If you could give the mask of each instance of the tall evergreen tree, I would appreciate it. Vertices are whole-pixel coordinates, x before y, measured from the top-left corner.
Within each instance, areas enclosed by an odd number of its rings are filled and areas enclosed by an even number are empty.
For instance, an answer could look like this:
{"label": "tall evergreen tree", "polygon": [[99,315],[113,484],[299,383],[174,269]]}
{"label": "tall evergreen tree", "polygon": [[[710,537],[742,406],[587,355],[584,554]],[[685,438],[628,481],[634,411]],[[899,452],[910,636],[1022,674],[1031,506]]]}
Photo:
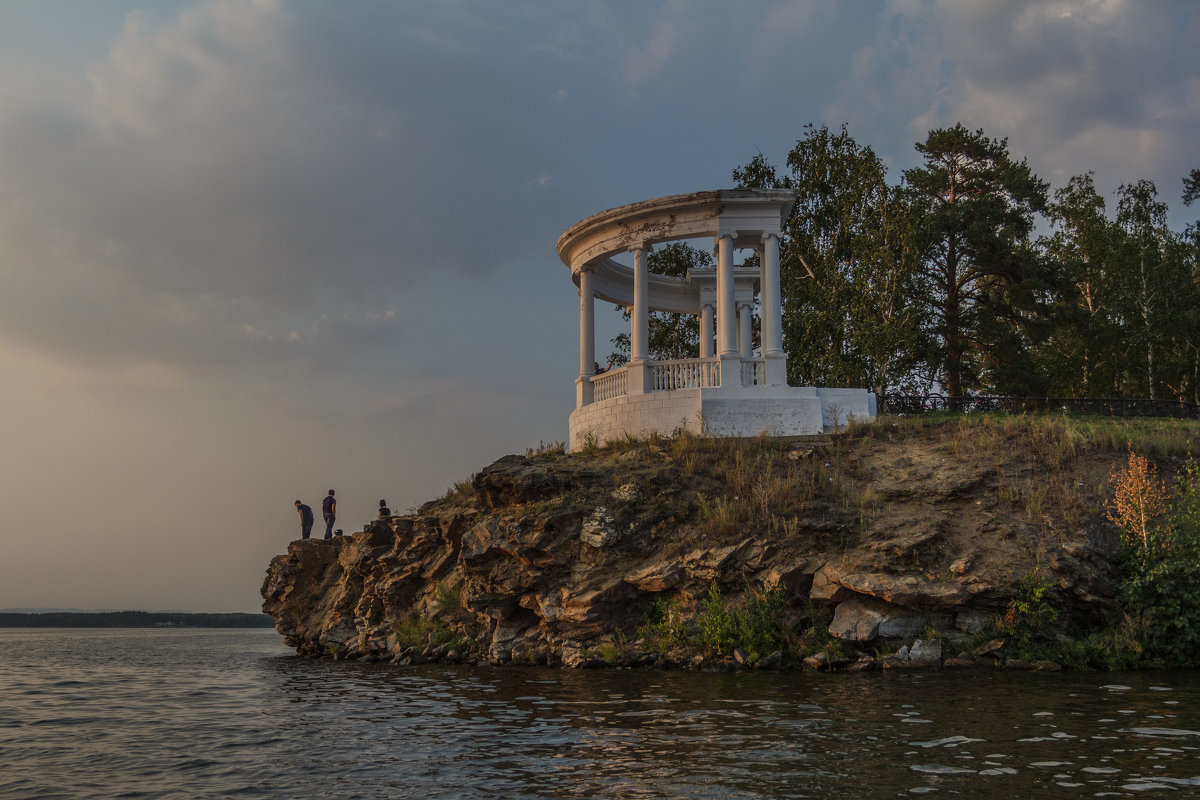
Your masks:
{"label": "tall evergreen tree", "polygon": [[961,125],[934,131],[916,147],[924,159],[924,166],[905,171],[906,194],[921,219],[921,300],[927,311],[926,326],[936,342],[936,375],[953,397],[977,389],[1016,393],[1036,392],[1041,388],[1028,349],[1030,324],[1033,320],[1042,269],[1030,241],[1035,214],[1045,209],[1047,185],[1034,175],[1025,161],[1015,162],[1008,153],[1007,140],[988,139],[982,131],[971,132]]}

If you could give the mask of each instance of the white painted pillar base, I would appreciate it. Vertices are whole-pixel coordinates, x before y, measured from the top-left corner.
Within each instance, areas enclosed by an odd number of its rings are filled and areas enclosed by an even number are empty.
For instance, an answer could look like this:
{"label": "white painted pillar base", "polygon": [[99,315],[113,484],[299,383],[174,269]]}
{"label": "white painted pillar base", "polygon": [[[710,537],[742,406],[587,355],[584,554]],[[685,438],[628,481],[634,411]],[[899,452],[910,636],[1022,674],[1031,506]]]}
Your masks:
{"label": "white painted pillar base", "polygon": [[787,386],[787,362],[786,355],[782,353],[765,354],[764,357],[766,368],[765,381],[767,386]]}
{"label": "white painted pillar base", "polygon": [[587,376],[580,376],[575,380],[576,390],[577,409],[582,408],[594,402],[594,387],[590,380]]}
{"label": "white painted pillar base", "polygon": [[653,391],[652,364],[647,360],[631,362],[626,366],[627,371],[626,380],[626,395],[635,395]]}

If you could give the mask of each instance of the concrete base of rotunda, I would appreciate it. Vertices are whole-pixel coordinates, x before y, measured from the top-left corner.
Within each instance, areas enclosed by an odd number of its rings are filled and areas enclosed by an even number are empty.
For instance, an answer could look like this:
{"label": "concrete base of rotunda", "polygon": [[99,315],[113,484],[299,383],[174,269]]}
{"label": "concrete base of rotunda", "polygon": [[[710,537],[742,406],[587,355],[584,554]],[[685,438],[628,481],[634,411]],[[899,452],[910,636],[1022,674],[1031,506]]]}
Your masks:
{"label": "concrete base of rotunda", "polygon": [[876,416],[875,395],[864,389],[770,386],[739,388],[701,388],[631,394],[591,403],[575,410],[569,417],[569,448],[575,452],[593,441],[598,444],[629,436],[643,437],[654,433],[669,436],[681,430],[700,435],[727,437],[752,437],[763,433],[774,436],[813,435],[844,426],[851,420],[873,422]]}

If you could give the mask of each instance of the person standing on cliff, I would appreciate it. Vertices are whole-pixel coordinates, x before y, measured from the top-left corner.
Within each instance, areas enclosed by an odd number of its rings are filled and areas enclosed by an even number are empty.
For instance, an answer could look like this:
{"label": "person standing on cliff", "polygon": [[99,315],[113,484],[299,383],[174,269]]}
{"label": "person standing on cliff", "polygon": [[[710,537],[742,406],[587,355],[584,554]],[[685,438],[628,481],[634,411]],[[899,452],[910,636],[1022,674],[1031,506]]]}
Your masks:
{"label": "person standing on cliff", "polygon": [[330,539],[333,535],[333,527],[336,517],[336,506],[335,491],[330,489],[327,496],[323,499],[322,504],[323,518],[326,524],[326,530],[324,539]]}
{"label": "person standing on cliff", "polygon": [[392,511],[387,507],[386,500],[381,499],[379,502],[378,519],[383,519],[390,516]]}
{"label": "person standing on cliff", "polygon": [[299,513],[301,521],[301,530],[302,534],[301,539],[305,540],[309,539],[314,522],[314,516],[311,508],[299,500],[295,500],[295,506]]}

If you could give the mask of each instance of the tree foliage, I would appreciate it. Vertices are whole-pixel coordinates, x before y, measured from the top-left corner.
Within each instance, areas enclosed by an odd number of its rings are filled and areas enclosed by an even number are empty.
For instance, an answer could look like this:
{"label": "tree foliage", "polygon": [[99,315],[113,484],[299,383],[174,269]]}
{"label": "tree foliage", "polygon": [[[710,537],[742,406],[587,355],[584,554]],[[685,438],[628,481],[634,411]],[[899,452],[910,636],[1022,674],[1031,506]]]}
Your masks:
{"label": "tree foliage", "polygon": [[921,301],[927,311],[926,328],[936,344],[933,362],[936,377],[953,397],[991,385],[1001,392],[1034,393],[1043,388],[1035,384],[1029,351],[1035,341],[1030,333],[1037,316],[1037,292],[1046,288],[1031,238],[1036,214],[1045,210],[1047,185],[1032,173],[1025,161],[1015,162],[1007,151],[1007,140],[988,139],[982,131],[971,132],[961,125],[932,131],[926,140],[915,147],[926,163],[905,173],[905,192],[920,222],[918,240],[921,256],[919,271]]}
{"label": "tree foliage", "polygon": [[872,386],[879,390],[910,381],[925,353],[914,301],[915,253],[912,220],[897,189],[887,184],[885,166],[871,148],[855,142],[844,125],[839,131],[809,125],[786,159],[790,175],[779,177],[760,153],[732,174],[741,187],[797,189],[797,201],[790,216],[781,250],[784,344],[789,356],[789,381],[793,384]]}
{"label": "tree foliage", "polygon": [[[978,394],[1171,398],[1200,404],[1200,220],[1178,234],[1168,227],[1167,207],[1153,182],[1143,179],[1120,186],[1111,213],[1090,172],[1073,177],[1054,191],[1008,151],[1008,142],[961,125],[935,130],[915,146],[923,161],[893,184],[879,155],[841,128],[809,124],[779,169],[760,152],[731,173],[739,187],[795,189],[797,201],[786,223],[780,252],[784,342],[791,385],[867,386],[878,392],[941,390],[955,396]],[[696,357],[700,346],[697,316],[654,312],[649,320],[649,352],[657,360]],[[712,254],[680,242],[659,248],[648,257],[651,272],[682,278],[691,268],[713,264]],[[1183,200],[1188,206],[1200,198],[1200,168],[1183,178]],[[613,363],[624,363],[630,354],[628,333],[614,339]]]}
{"label": "tree foliage", "polygon": [[[865,385],[881,392],[935,387],[958,397],[971,393],[1076,397],[1169,397],[1200,403],[1200,221],[1178,235],[1167,227],[1166,207],[1152,182],[1143,180],[1121,186],[1112,216],[1091,172],[1075,176],[1055,191],[1009,153],[1007,141],[958,126],[933,131],[915,146],[924,163],[905,172],[899,184],[888,184],[885,166],[871,148],[852,139],[846,127],[808,126],[787,157],[786,171],[777,170],[760,152],[732,173],[739,186],[750,188],[794,188],[798,195],[781,250],[784,340],[791,384]],[[1200,169],[1184,177],[1184,203],[1200,200]],[[1040,225],[1049,235],[1034,236]]]}

